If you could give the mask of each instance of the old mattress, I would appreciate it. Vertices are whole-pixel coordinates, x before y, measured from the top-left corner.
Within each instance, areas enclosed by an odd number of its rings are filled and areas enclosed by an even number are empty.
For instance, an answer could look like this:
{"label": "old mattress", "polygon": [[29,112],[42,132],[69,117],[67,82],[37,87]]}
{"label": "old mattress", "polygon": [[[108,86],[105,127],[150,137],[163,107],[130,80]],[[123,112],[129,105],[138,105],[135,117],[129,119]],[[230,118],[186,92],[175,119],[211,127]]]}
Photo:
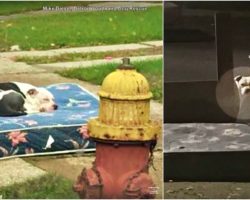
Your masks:
{"label": "old mattress", "polygon": [[51,154],[66,153],[80,151],[91,151],[95,150],[95,144],[84,137],[83,133],[79,128],[86,124],[89,118],[98,116],[98,101],[97,97],[77,84],[63,83],[45,87],[55,96],[55,100],[59,107],[56,111],[52,112],[31,114],[23,116],[13,117],[0,117],[0,159],[8,157],[38,155]]}

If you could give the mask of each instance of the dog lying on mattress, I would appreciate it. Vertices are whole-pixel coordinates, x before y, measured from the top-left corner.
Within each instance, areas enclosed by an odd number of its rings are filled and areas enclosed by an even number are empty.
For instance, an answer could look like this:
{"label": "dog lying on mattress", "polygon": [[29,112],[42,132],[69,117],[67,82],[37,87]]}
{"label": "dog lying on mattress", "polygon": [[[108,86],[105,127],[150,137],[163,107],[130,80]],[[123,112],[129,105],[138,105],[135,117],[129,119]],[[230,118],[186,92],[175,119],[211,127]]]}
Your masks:
{"label": "dog lying on mattress", "polygon": [[0,83],[0,116],[17,116],[24,115],[32,113],[44,112],[48,112],[56,110],[58,107],[55,102],[54,97],[49,91],[44,88],[39,88],[34,86],[30,84],[17,82],[8,82],[4,83]]}

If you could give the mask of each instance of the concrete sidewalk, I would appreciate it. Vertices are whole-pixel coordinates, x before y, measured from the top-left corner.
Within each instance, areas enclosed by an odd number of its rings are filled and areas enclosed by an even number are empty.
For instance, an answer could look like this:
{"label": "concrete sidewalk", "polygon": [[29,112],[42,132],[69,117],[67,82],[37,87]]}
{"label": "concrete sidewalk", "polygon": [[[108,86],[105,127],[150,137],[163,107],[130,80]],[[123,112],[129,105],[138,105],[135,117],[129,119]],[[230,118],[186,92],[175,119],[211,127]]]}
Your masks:
{"label": "concrete sidewalk", "polygon": [[0,58],[9,58],[9,59],[17,57],[29,57],[56,56],[67,53],[81,53],[102,52],[110,51],[129,50],[136,50],[144,48],[148,48],[157,47],[163,46],[163,41],[161,40],[159,41],[148,41],[137,43],[123,44],[109,45],[97,46],[81,47],[67,48],[57,49],[45,50],[37,51],[39,50],[31,51],[22,51],[8,52],[4,52],[0,53]]}
{"label": "concrete sidewalk", "polygon": [[46,174],[47,172],[30,164],[19,158],[14,158],[16,159],[0,160],[0,187],[8,186],[13,184],[16,183],[21,183],[31,179],[37,178]]}
{"label": "concrete sidewalk", "polygon": [[[0,75],[3,74],[5,75],[10,74],[30,73],[36,74],[37,73],[44,72],[47,70],[32,67],[32,66],[27,64],[23,62],[15,62],[7,58],[0,58]],[[0,79],[1,82],[4,80]]]}
{"label": "concrete sidewalk", "polygon": [[[114,58],[110,60],[102,59],[93,60],[85,61],[67,62],[61,62],[45,64],[37,64],[33,66],[44,69],[45,69],[48,71],[58,70],[62,70],[66,68],[71,68],[86,67],[90,67],[98,65],[113,63],[121,63],[122,58]],[[158,59],[164,57],[161,55],[151,55],[153,56],[148,55],[150,56],[140,56],[130,57],[131,62],[141,61],[152,60]]]}

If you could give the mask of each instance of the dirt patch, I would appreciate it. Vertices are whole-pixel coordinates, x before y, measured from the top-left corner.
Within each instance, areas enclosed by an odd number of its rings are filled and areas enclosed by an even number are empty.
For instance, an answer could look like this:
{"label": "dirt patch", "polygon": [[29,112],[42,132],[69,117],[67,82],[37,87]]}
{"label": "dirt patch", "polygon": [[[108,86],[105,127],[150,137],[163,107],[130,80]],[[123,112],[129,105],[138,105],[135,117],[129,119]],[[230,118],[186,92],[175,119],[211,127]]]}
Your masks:
{"label": "dirt patch", "polygon": [[44,156],[32,157],[24,158],[24,160],[46,171],[54,173],[58,175],[60,175],[64,176],[64,177],[74,181],[80,173],[83,167],[83,166],[87,168],[91,167],[92,163],[93,162],[95,157],[94,156],[95,154],[90,153],[86,154],[84,153],[80,153],[78,154],[62,155],[48,156]]}

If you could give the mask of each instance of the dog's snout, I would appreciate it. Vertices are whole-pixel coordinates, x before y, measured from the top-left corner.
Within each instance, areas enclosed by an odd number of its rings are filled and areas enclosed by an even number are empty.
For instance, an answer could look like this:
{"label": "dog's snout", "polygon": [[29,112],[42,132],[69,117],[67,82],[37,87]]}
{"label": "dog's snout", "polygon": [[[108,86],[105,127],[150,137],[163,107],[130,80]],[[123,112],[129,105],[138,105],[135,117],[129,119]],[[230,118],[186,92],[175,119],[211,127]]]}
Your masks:
{"label": "dog's snout", "polygon": [[58,105],[54,104],[53,107],[56,111],[58,109]]}

